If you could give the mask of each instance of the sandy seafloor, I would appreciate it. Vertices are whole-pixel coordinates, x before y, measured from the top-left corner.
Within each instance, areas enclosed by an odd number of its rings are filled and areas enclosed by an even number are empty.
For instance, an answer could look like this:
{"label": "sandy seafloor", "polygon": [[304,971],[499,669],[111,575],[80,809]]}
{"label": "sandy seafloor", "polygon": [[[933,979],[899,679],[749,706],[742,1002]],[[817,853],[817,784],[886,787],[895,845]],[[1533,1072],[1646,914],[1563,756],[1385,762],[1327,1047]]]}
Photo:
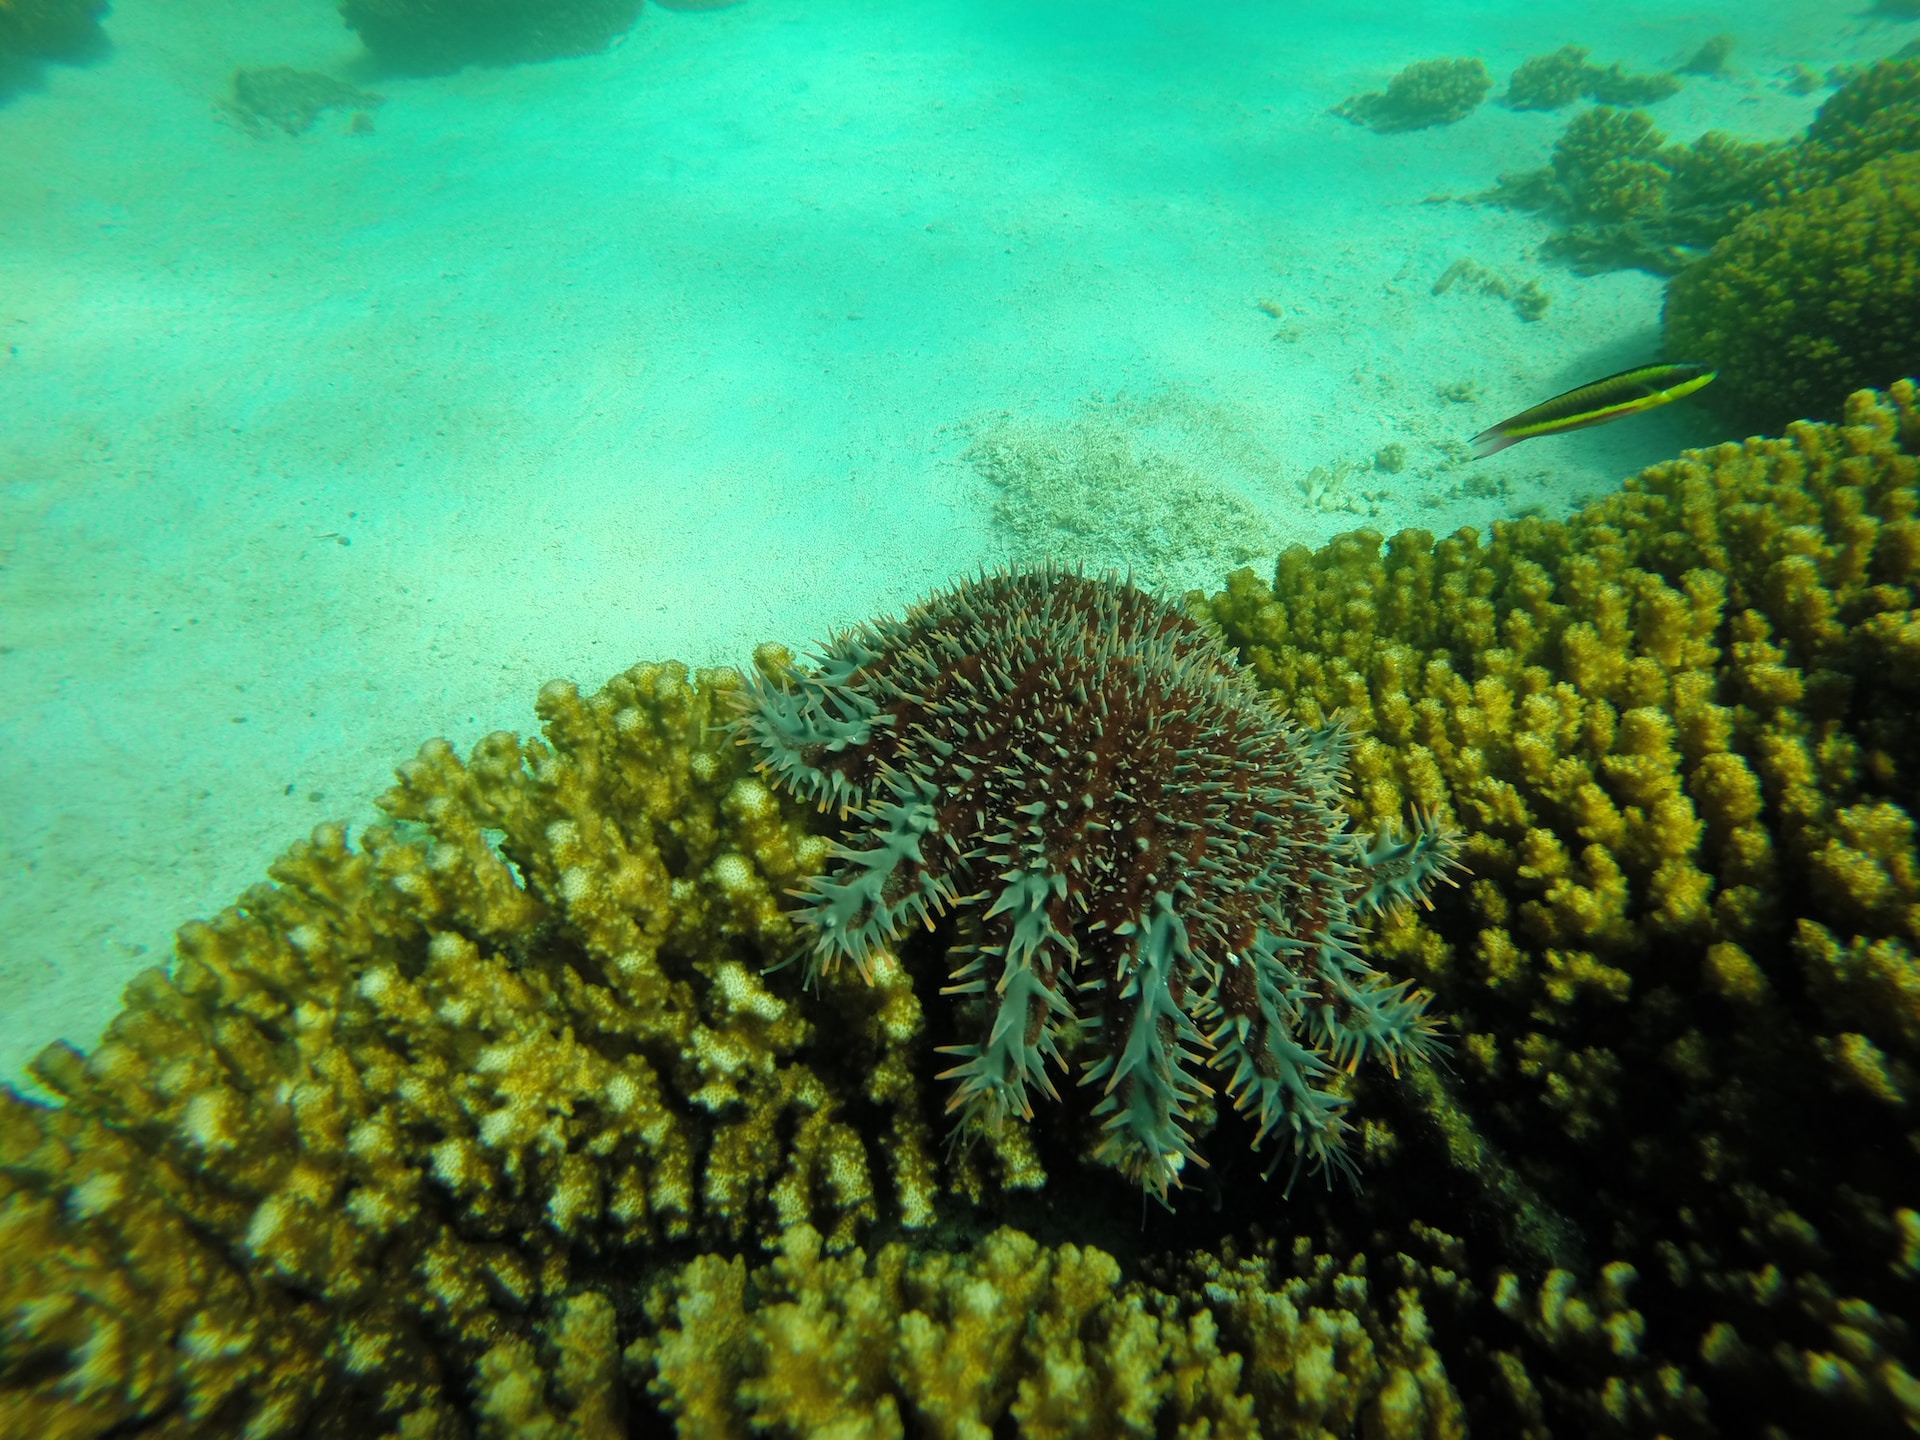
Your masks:
{"label": "sandy seafloor", "polygon": [[[529,728],[538,685],[560,675],[590,687],[641,658],[739,664],[763,637],[803,643],[985,563],[1052,552],[1187,587],[1360,524],[1445,531],[1530,507],[1557,514],[1683,446],[1732,438],[1689,405],[1461,466],[1442,447],[1563,388],[1659,355],[1660,280],[1635,271],[1584,279],[1536,260],[1537,219],[1428,197],[1481,191],[1499,171],[1540,164],[1570,114],[1512,113],[1491,102],[1459,125],[1385,138],[1327,116],[1328,106],[1419,58],[1479,54],[1501,87],[1518,61],[1574,40],[1635,70],[1675,66],[1715,31],[1738,37],[1729,78],[1695,80],[1652,111],[1669,137],[1794,134],[1825,96],[1786,94],[1779,72],[1879,57],[1920,30],[1815,0],[1726,3],[1187,4],[1026,0],[758,0],[699,14],[649,7],[623,44],[583,60],[419,78],[378,74],[326,0],[117,0],[106,52],[83,66],[49,66],[0,103],[0,1078],[56,1036],[90,1045],[134,972],[165,959],[174,926],[229,902],[286,843],[328,818],[365,824],[392,768],[426,738]],[[387,97],[364,135],[331,110],[305,135],[251,134],[222,109],[236,66],[322,69]],[[1435,277],[1461,256],[1553,296],[1542,321]],[[1396,441],[1408,459],[1397,475],[1367,468]],[[1453,404],[1438,389],[1466,379],[1482,398]]]}

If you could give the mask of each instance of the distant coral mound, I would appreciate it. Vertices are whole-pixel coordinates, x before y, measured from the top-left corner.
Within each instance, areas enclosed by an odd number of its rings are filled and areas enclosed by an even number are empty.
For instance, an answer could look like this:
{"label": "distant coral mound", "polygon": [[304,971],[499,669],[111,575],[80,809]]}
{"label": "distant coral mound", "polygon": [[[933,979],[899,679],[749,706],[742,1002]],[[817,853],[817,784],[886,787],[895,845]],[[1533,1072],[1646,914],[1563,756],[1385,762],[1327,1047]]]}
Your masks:
{"label": "distant coral mound", "polygon": [[1411,64],[1392,77],[1385,92],[1369,92],[1353,95],[1334,107],[1331,113],[1380,133],[1394,133],[1453,123],[1463,118],[1479,105],[1492,85],[1483,62],[1477,58],[1443,58]]}
{"label": "distant coral mound", "polygon": [[[1588,47],[1567,44],[1554,53],[1528,58],[1512,74],[1503,103],[1512,109],[1558,110],[1584,96],[1608,105],[1636,105],[1654,103],[1677,92],[1682,83],[1674,75],[1663,72],[1636,74],[1626,72],[1618,62],[1604,68],[1587,63]],[[1711,41],[1702,47],[1688,66],[1709,62],[1715,45]]]}
{"label": "distant coral mound", "polygon": [[7,55],[59,59],[75,56],[99,40],[98,20],[107,8],[106,0],[0,0],[0,58]]}
{"label": "distant coral mound", "polygon": [[[1670,144],[1646,114],[1605,104],[1576,116],[1556,140],[1549,167],[1503,173],[1481,201],[1547,214],[1562,226],[1542,245],[1542,253],[1587,274],[1632,266],[1671,276],[1694,262],[1756,210],[1787,205],[1818,187],[1832,185],[1880,156],[1920,150],[1920,58],[1883,61],[1853,72],[1822,107],[1803,138],[1779,143],[1755,142],[1710,130],[1690,143]],[[1555,56],[1535,57],[1516,70],[1506,103],[1516,108],[1553,108],[1570,100],[1584,51],[1569,46]],[[1897,368],[1876,378],[1861,375],[1855,384],[1883,384],[1904,370]],[[1828,415],[1853,385],[1833,390]],[[1763,422],[1774,427],[1798,416],[1782,414]],[[1715,397],[1724,400],[1733,392],[1722,386]]]}
{"label": "distant coral mound", "polygon": [[396,69],[429,73],[456,69],[468,64],[506,64],[541,61],[597,52],[631,27],[639,14],[640,0],[340,0],[341,16],[361,37],[370,52]]}

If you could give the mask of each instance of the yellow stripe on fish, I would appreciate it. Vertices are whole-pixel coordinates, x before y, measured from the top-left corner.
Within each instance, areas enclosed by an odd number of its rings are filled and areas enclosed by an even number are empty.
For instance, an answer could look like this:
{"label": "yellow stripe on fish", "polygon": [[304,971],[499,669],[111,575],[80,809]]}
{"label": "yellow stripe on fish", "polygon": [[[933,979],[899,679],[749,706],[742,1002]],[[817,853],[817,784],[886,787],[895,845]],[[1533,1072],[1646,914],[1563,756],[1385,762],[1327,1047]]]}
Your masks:
{"label": "yellow stripe on fish", "polygon": [[1690,395],[1712,381],[1718,373],[1701,363],[1663,363],[1623,371],[1563,393],[1508,418],[1473,437],[1471,444],[1475,458],[1483,458],[1522,440],[1593,426],[1645,411]]}

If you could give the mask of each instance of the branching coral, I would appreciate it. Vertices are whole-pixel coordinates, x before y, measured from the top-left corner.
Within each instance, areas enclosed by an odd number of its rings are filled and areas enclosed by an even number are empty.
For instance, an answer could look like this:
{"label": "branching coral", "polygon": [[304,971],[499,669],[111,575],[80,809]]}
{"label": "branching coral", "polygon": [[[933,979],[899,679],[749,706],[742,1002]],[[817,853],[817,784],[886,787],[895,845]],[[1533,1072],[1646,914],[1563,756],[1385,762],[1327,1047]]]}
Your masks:
{"label": "branching coral", "polygon": [[[0,1431],[47,1436],[91,1434],[178,1416],[223,1433],[445,1433],[466,1405],[525,1416],[551,1409],[560,1434],[592,1399],[585,1375],[607,1362],[612,1331],[581,1278],[672,1238],[734,1241],[808,1219],[842,1246],[876,1209],[876,1179],[891,1172],[891,1204],[907,1225],[928,1220],[932,1164],[903,1047],[919,1032],[918,1009],[896,966],[852,988],[823,1053],[812,1022],[758,978],[764,955],[792,943],[776,896],[818,867],[827,846],[743,767],[720,722],[737,674],[642,665],[589,699],[558,683],[541,693],[547,743],[495,734],[464,765],[440,742],[425,747],[382,803],[396,823],[367,831],[356,849],[332,826],[287,854],[237,908],[183,931],[174,973],[143,976],[98,1051],[47,1050],[33,1071],[65,1103],[52,1110],[0,1096]],[[845,1121],[847,1106],[891,1117],[870,1142]]]}
{"label": "branching coral", "polygon": [[[1467,831],[1469,917],[1403,918],[1382,928],[1380,952],[1428,984],[1461,1027],[1461,1092],[1435,1109],[1456,1165],[1481,1169],[1485,1145],[1523,1147],[1545,1199],[1638,1276],[1631,1354],[1671,1359],[1584,1380],[1553,1326],[1497,1364],[1517,1419],[1552,1430],[1610,1423],[1685,1434],[1780,1425],[1787,1433],[1890,1430],[1920,1413],[1910,1316],[1917,1276],[1903,1265],[1920,1135],[1907,1120],[1920,1035],[1920,928],[1912,817],[1919,752],[1909,719],[1920,667],[1920,395],[1904,381],[1886,395],[1856,394],[1842,426],[1794,425],[1786,439],[1727,446],[1654,468],[1564,526],[1531,520],[1496,526],[1492,539],[1358,536],[1283,557],[1272,589],[1243,572],[1210,607],[1244,655],[1302,724],[1344,707],[1363,730],[1353,760],[1355,818],[1396,814],[1408,803],[1451,807]],[[1605,1278],[1569,1254],[1564,1285]],[[1477,1118],[1481,1143],[1466,1139],[1455,1103]]]}
{"label": "branching coral", "polygon": [[1563,226],[1542,249],[1585,273],[1633,265],[1662,274],[1674,274],[1761,202],[1783,165],[1778,148],[1736,140],[1710,131],[1691,145],[1668,145],[1646,114],[1601,106],[1577,116],[1557,139],[1548,168],[1503,174],[1496,188],[1481,198],[1490,202],[1552,214]]}
{"label": "branching coral", "polygon": [[1801,145],[1795,148],[1792,169],[1775,187],[1770,198],[1777,203],[1791,198],[1798,191],[1831,184],[1883,155],[1920,151],[1920,57],[1879,61],[1855,74],[1821,106]]}
{"label": "branching coral", "polygon": [[[786,890],[815,912],[894,839],[864,787],[912,783],[914,766],[801,744],[797,762],[863,787],[859,815],[807,816],[754,774],[726,731],[740,677],[643,665],[588,698],[561,684],[543,691],[544,742],[490,736],[464,765],[437,743],[410,765],[358,847],[325,828],[228,913],[184,932],[174,973],[145,975],[95,1054],[49,1049],[35,1071],[59,1104],[0,1098],[0,1433],[72,1438],[113,1434],[611,1437],[676,1423],[683,1435],[1329,1435],[1901,1435],[1920,1421],[1920,1131],[1912,1118],[1920,1072],[1920,736],[1920,390],[1854,395],[1841,422],[1679,457],[1562,524],[1529,519],[1450,537],[1351,535],[1172,610],[1140,608],[1180,644],[1216,625],[1269,695],[1258,734],[1310,735],[1340,709],[1352,718],[1344,817],[1360,833],[1419,808],[1455,821],[1472,876],[1425,913],[1401,906],[1370,921],[1368,951],[1430,989],[1453,1042],[1449,1064],[1344,1078],[1360,1189],[1246,1185],[1234,1144],[1163,1213],[1072,1158],[1068,1106],[1002,1130],[999,1179],[966,1155],[935,1159],[937,1044],[994,996],[926,1005],[951,949],[1040,912],[975,907],[864,954],[868,972],[763,968],[825,930],[790,918]],[[840,676],[842,710],[788,719],[886,731]],[[755,682],[831,688],[769,646]],[[1194,1127],[1246,1140],[1259,1122],[1219,1107]]]}
{"label": "branching coral", "polygon": [[1920,348],[1913,339],[1920,310],[1920,281],[1911,258],[1920,212],[1920,59],[1884,61],[1858,72],[1825,103],[1802,141],[1769,154],[1709,153],[1706,138],[1667,165],[1673,176],[1664,201],[1668,210],[1692,205],[1698,225],[1682,240],[1693,246],[1716,241],[1710,254],[1687,268],[1668,289],[1666,316],[1668,349],[1715,364],[1722,374],[1711,401],[1742,425],[1768,429],[1802,417],[1830,418],[1851,390],[1920,370]]}
{"label": "branching coral", "polygon": [[1333,114],[1382,133],[1395,133],[1454,123],[1469,114],[1481,103],[1491,84],[1483,62],[1476,58],[1453,58],[1417,62],[1406,67],[1392,77],[1385,92],[1368,92],[1350,96],[1332,109]]}
{"label": "branching coral", "polygon": [[1567,44],[1554,53],[1529,58],[1514,70],[1501,102],[1516,110],[1558,110],[1584,96],[1608,105],[1623,106],[1650,104],[1670,96],[1681,87],[1678,78],[1665,73],[1638,75],[1625,72],[1617,62],[1603,69],[1587,63],[1588,47]]}
{"label": "branching coral", "polygon": [[775,672],[749,687],[741,728],[769,779],[856,822],[859,843],[838,847],[833,868],[810,882],[799,918],[813,933],[809,978],[849,961],[860,971],[911,928],[957,910],[967,922],[947,987],[976,1009],[950,1077],[962,1123],[997,1132],[1010,1117],[1031,1118],[1034,1091],[1057,1099],[1052,1074],[1086,1030],[1096,1033],[1081,1084],[1101,1083],[1105,1136],[1097,1155],[1163,1198],[1189,1160],[1203,1057],[1224,1072],[1226,1092],[1258,1119],[1257,1141],[1277,1129],[1313,1167],[1339,1160],[1346,1124],[1332,1076],[1374,1053],[1392,1065],[1428,1049],[1423,999],[1373,973],[1356,948],[1362,916],[1414,900],[1452,858],[1452,839],[1424,813],[1404,838],[1391,821],[1371,840],[1348,835],[1334,806],[1346,745],[1337,721],[1308,732],[1277,722],[1199,626],[1131,585],[1049,570],[995,574],[937,595],[908,613],[837,635],[809,672]]}
{"label": "branching coral", "polygon": [[1642,112],[1598,107],[1576,118],[1555,144],[1551,167],[1570,217],[1577,221],[1620,221],[1634,216],[1657,204],[1668,174],[1658,162],[1665,139]]}
{"label": "branching coral", "polygon": [[1832,417],[1850,391],[1920,370],[1920,153],[1893,153],[1871,161],[1833,185],[1805,192],[1784,206],[1754,215],[1670,284],[1665,307],[1666,347],[1720,370],[1720,404],[1748,423],[1763,427],[1801,416]]}
{"label": "branching coral", "polygon": [[[1679,272],[1759,210],[1800,203],[1879,157],[1920,150],[1920,60],[1881,61],[1854,75],[1823,106],[1804,138],[1785,144],[1755,143],[1710,131],[1689,145],[1669,145],[1645,115],[1603,107],[1576,117],[1557,140],[1549,168],[1503,174],[1482,201],[1546,213],[1561,225],[1542,249],[1585,273],[1635,266],[1666,276]],[[1584,52],[1572,48],[1528,62],[1514,78],[1527,81],[1520,97],[1539,96],[1538,109],[1564,94],[1577,76]],[[1642,103],[1617,90],[1596,95],[1617,105]],[[1885,383],[1896,371],[1856,378],[1855,383]],[[1775,414],[1764,422],[1776,426],[1799,416]]]}
{"label": "branching coral", "polygon": [[1465,1435],[1464,1411],[1435,1352],[1419,1288],[1401,1287],[1384,1306],[1373,1299],[1364,1261],[1348,1268],[1304,1248],[1283,1268],[1268,1253],[1197,1261],[1172,1277],[1172,1292],[1123,1281],[1114,1257],[1088,1246],[1041,1247],[1023,1233],[1002,1228],[962,1254],[913,1255],[894,1244],[872,1257],[822,1258],[818,1236],[805,1228],[789,1233],[781,1256],[760,1271],[707,1256],[670,1277],[650,1302],[662,1331],[627,1354],[677,1420],[681,1440],[720,1440],[754,1431],[796,1435],[984,1437],[1008,1421],[1036,1440],[1174,1434],[1245,1440],[1268,1435],[1366,1434],[1396,1440],[1448,1440]]}

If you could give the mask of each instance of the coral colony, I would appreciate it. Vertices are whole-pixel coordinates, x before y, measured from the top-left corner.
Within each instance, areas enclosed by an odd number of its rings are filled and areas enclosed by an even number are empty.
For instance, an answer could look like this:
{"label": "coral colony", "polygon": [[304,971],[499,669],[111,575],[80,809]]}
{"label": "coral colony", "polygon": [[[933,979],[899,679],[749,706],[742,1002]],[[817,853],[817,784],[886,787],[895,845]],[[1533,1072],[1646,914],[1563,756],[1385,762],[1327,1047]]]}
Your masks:
{"label": "coral colony", "polygon": [[[809,675],[766,648],[744,732],[784,783],[845,805],[859,826],[806,905],[814,970],[863,956],[874,983],[763,984],[758,971],[794,948],[792,889],[832,858],[800,804],[769,789],[726,733],[738,673],[642,663],[590,695],[557,681],[538,696],[545,737],[486,736],[464,762],[437,740],[406,765],[358,845],[324,825],[222,914],[184,929],[172,972],[148,971],[90,1056],[56,1043],[31,1069],[55,1105],[0,1087],[0,1436],[497,1436],[986,1434],[1157,1434],[1453,1440],[1466,1433],[1858,1436],[1907,1433],[1920,1404],[1911,1328],[1920,1263],[1912,1117],[1920,1084],[1920,858],[1912,812],[1920,642],[1920,389],[1905,379],[1822,422],[1660,463],[1566,521],[1503,521],[1490,536],[1354,533],[1230,576],[1206,606],[1246,681],[1179,615],[1125,587],[1057,575],[990,578],[837,642]],[[1457,906],[1372,927],[1381,962],[1433,984],[1458,1058],[1448,1086],[1408,1085],[1424,1137],[1367,1146],[1377,1182],[1262,1239],[1168,1228],[1172,1247],[1127,1261],[1090,1244],[1080,1189],[1027,1158],[1018,1179],[1056,1188],[1022,1235],[983,1165],[939,1162],[928,1124],[926,1032],[973,1025],[952,1093],[977,1113],[1059,1078],[1042,1038],[1078,1073],[1117,1057],[1083,1095],[1131,1146],[1141,1093],[1198,1085],[1208,1032],[1228,1089],[1253,1105],[1275,1040],[1319,1056],[1273,1128],[1296,1135],[1359,1049],[1341,987],[1384,998],[1330,922],[1315,930],[1304,905],[1411,896],[1448,846],[1423,822],[1412,842],[1343,838],[1322,793],[1341,769],[1372,817],[1416,807],[1457,818],[1474,877]],[[962,1008],[932,1018],[885,934],[945,908]],[[1259,698],[1308,723],[1347,705],[1358,739],[1284,725]],[[1039,1029],[992,1033],[1017,984]],[[1174,1013],[1132,1026],[1162,977]],[[1067,893],[1014,889],[1039,864]],[[978,795],[979,820],[925,782]],[[1081,794],[1103,823],[1116,831],[1068,823]],[[1432,1044],[1412,1015],[1401,1050]]]}
{"label": "coral colony", "polygon": [[1163,1199],[1187,1162],[1202,1163],[1188,1129],[1195,1103],[1211,1092],[1198,1071],[1203,1062],[1225,1075],[1225,1091],[1258,1122],[1257,1142],[1276,1130],[1291,1143],[1295,1168],[1342,1162],[1345,1099],[1336,1077],[1373,1053],[1393,1066],[1436,1045],[1425,996],[1372,970],[1358,950],[1364,915],[1417,898],[1454,861],[1455,839],[1423,813],[1409,835],[1351,835],[1338,799],[1349,744],[1338,722],[1308,731],[1279,715],[1209,633],[1167,603],[1123,582],[1046,570],[992,574],[936,595],[900,619],[869,623],[832,638],[812,671],[759,676],[746,689],[740,732],[772,779],[851,822],[832,866],[808,884],[798,918],[812,930],[809,979],[847,959],[866,977],[870,959],[918,924],[958,911],[950,986],[978,1040],[952,1048],[950,1108],[965,1127],[1031,1117],[1034,1090],[1058,1099],[1052,1072],[1083,1049],[1081,1083],[1100,1086],[1101,1158]]}

